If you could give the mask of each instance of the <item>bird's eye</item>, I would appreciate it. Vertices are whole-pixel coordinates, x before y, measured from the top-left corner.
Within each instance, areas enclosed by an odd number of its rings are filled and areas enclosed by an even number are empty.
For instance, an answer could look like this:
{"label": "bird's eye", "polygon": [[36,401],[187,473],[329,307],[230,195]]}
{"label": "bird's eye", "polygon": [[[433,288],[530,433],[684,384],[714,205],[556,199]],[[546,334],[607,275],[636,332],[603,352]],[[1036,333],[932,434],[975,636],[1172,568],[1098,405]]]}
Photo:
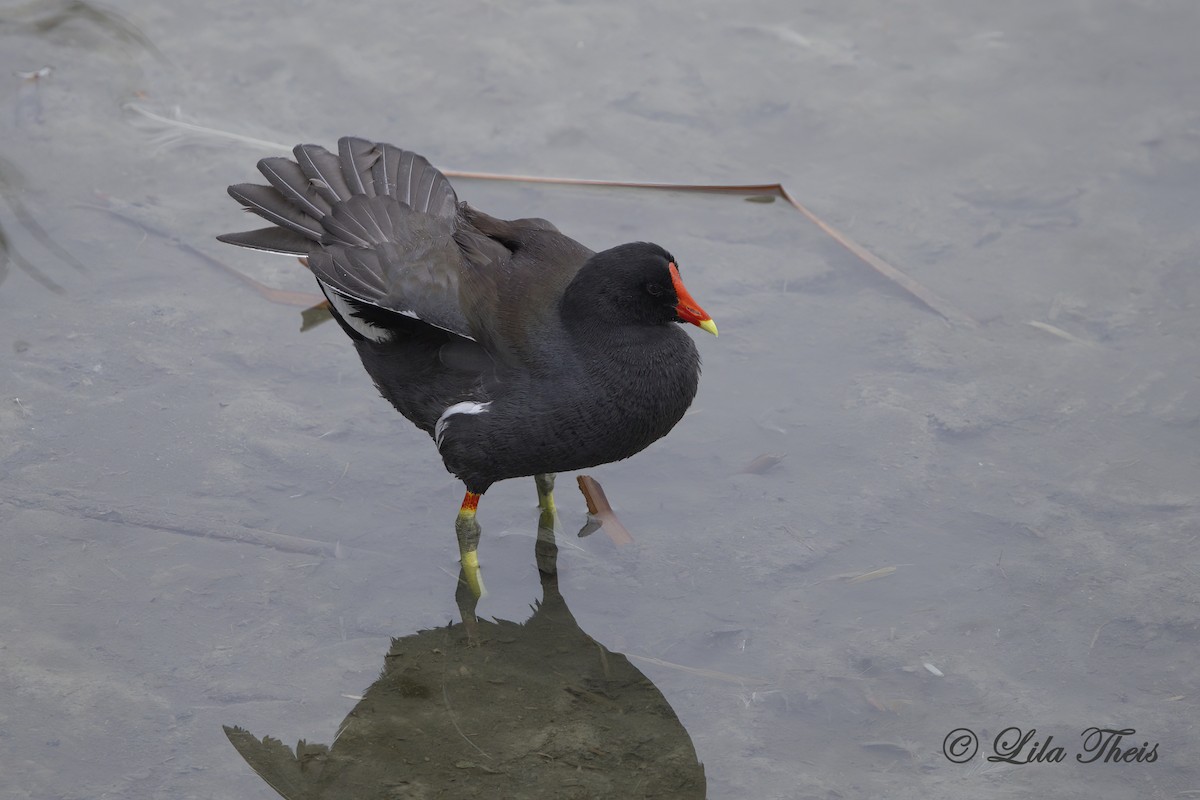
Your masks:
{"label": "bird's eye", "polygon": [[658,297],[664,294],[664,288],[654,282],[646,285],[646,290],[651,296]]}

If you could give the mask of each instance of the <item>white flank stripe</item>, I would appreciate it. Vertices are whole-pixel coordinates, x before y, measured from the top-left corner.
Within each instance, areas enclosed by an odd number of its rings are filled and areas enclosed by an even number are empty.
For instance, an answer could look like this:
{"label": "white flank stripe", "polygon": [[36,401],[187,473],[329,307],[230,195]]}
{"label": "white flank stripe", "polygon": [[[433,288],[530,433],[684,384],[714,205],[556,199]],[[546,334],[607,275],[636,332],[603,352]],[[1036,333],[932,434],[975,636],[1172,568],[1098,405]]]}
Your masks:
{"label": "white flank stripe", "polygon": [[366,338],[379,343],[387,342],[391,337],[390,332],[385,329],[368,322],[355,315],[354,309],[347,300],[335,291],[328,291],[327,297],[335,309],[347,324],[358,333]]}
{"label": "white flank stripe", "polygon": [[458,414],[478,414],[487,412],[490,402],[481,403],[472,401],[465,401],[450,405],[440,416],[435,425],[435,444],[440,448],[442,440],[449,423],[449,417]]}

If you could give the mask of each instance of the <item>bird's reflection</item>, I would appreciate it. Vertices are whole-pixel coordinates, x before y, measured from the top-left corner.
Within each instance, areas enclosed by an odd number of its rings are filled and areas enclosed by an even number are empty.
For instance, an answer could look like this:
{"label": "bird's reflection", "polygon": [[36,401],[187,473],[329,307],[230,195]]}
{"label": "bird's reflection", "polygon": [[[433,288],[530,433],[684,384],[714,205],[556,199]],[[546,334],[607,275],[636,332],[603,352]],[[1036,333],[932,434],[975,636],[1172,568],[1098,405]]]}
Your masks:
{"label": "bird's reflection", "polygon": [[227,736],[248,764],[284,798],[693,798],[706,797],[706,780],[689,735],[660,691],[621,654],[609,651],[580,629],[558,589],[552,514],[543,513],[535,546],[544,597],[524,624],[476,619],[470,589],[457,593],[465,622],[394,639],[379,678],[341,724],[330,746],[300,741],[294,751],[271,737],[259,739],[241,728],[226,727]]}

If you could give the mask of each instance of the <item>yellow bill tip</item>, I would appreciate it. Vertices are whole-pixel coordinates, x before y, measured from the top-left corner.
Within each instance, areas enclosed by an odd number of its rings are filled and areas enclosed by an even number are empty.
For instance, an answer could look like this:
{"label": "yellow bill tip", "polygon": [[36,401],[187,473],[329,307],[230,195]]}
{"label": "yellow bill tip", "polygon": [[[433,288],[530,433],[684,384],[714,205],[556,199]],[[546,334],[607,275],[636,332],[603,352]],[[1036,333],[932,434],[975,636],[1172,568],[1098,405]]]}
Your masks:
{"label": "yellow bill tip", "polygon": [[696,323],[699,327],[713,335],[714,337],[718,336],[718,330],[714,321],[711,319],[706,319]]}

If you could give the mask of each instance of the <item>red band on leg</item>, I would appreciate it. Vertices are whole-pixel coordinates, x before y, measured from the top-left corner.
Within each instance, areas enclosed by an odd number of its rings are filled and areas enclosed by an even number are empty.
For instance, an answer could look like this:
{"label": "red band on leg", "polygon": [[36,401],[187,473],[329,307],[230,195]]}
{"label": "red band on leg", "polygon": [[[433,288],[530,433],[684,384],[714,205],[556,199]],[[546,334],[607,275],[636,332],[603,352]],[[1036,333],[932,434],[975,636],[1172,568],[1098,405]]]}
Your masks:
{"label": "red band on leg", "polygon": [[474,493],[468,491],[465,496],[460,509],[460,513],[465,512],[474,513],[477,509],[482,494]]}

